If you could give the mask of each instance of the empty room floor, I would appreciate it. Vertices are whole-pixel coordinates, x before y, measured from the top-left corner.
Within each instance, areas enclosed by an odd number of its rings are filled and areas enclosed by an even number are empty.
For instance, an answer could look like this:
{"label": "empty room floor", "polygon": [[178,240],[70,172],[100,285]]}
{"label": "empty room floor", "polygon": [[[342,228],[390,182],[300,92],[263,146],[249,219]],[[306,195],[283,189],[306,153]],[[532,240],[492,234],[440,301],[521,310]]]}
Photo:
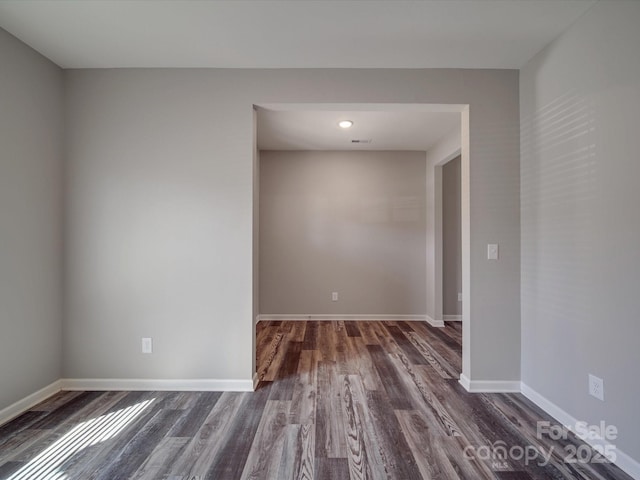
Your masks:
{"label": "empty room floor", "polygon": [[[573,437],[553,441],[546,432],[538,436],[537,421],[555,422],[520,394],[468,394],[458,383],[461,360],[461,324],[451,323],[436,329],[420,322],[283,322],[260,322],[257,327],[258,390],[252,393],[212,392],[61,392],[0,428],[0,479],[160,479],[183,480],[259,478],[264,479],[458,479],[631,479]],[[577,462],[571,463],[572,452],[581,452]]]}

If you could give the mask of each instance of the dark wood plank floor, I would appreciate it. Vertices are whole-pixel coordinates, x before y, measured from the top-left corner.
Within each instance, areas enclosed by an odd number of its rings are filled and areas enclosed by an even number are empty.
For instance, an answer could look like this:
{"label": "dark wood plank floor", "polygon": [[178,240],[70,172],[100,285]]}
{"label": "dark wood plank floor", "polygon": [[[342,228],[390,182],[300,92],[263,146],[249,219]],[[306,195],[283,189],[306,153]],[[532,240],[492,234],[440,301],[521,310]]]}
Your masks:
{"label": "dark wood plank floor", "polygon": [[557,441],[536,436],[536,421],[554,421],[520,394],[468,394],[457,382],[461,366],[461,334],[459,322],[438,329],[416,322],[261,322],[257,329],[259,388],[255,393],[179,392],[61,392],[0,428],[0,479],[112,479],[338,479],[630,479],[622,472],[591,451],[589,463],[567,463],[568,445],[582,445],[573,437]]}

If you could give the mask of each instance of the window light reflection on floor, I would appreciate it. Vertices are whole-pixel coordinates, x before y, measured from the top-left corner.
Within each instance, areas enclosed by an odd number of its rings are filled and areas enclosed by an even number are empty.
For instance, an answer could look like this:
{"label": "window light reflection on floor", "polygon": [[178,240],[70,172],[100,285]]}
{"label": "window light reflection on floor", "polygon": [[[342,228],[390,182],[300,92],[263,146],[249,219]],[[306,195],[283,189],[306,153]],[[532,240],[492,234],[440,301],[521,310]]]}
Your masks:
{"label": "window light reflection on floor", "polygon": [[62,464],[73,455],[81,450],[113,438],[119,433],[149,406],[156,399],[150,399],[87,421],[78,425],[30,461],[23,467],[12,475],[8,480],[64,480],[68,478],[66,474],[58,469]]}

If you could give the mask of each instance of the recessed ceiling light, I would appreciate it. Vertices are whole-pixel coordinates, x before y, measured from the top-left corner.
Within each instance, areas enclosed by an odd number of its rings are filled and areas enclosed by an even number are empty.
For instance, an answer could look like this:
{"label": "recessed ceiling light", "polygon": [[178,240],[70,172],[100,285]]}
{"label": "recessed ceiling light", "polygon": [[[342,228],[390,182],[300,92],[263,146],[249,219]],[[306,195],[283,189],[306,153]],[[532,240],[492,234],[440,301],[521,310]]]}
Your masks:
{"label": "recessed ceiling light", "polygon": [[349,120],[343,120],[338,123],[339,126],[344,129],[350,128],[353,125],[353,121]]}

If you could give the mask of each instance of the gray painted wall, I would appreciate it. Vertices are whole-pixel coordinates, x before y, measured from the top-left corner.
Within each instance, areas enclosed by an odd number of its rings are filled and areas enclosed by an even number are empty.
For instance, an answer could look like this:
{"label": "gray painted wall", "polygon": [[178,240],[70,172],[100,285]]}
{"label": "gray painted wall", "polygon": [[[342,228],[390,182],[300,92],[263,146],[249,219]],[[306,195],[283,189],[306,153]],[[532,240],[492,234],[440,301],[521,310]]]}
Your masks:
{"label": "gray painted wall", "polygon": [[[68,133],[68,172],[67,313],[65,321],[64,376],[99,378],[251,378],[253,371],[252,271],[253,215],[253,104],[278,103],[470,103],[471,207],[471,315],[473,324],[467,343],[472,365],[466,375],[477,380],[516,380],[520,378],[519,161],[518,71],[501,70],[297,70],[120,69],[67,71]],[[484,258],[488,240],[501,243],[501,262],[489,264]],[[154,337],[154,355],[140,355],[141,336]]]}
{"label": "gray painted wall", "polygon": [[[640,202],[638,148],[638,113],[640,109],[640,58],[637,51],[640,44],[640,2],[599,2],[566,33],[527,64],[521,73],[522,175],[522,381],[576,418],[594,425],[603,420],[618,427],[620,436],[613,442],[620,449],[640,461],[640,416],[638,412],[640,385],[637,380],[640,351],[637,344],[640,337],[638,287],[640,283]],[[588,395],[588,372],[604,379],[604,403]]]}
{"label": "gray painted wall", "polygon": [[[257,113],[254,109],[253,116],[253,142],[254,146],[253,157],[253,189],[252,236],[252,252],[253,256],[252,261],[252,286],[253,290],[252,295],[252,315],[253,321],[252,336],[255,340],[256,334],[255,325],[257,324],[259,313],[259,247],[260,243],[259,226],[259,215],[260,207],[259,203],[260,193],[260,153],[258,148],[257,135]],[[256,371],[256,359],[253,355],[252,364],[252,371]]]}
{"label": "gray painted wall", "polygon": [[[442,292],[442,175],[442,165],[461,154],[462,146],[462,131],[454,131],[442,138],[430,149],[426,153],[427,170],[426,175],[426,253],[427,289],[426,294],[427,316],[433,321],[439,322],[443,321]],[[466,350],[468,342],[463,340],[463,360],[469,356]],[[461,113],[461,128],[463,123]]]}
{"label": "gray painted wall", "polygon": [[442,253],[443,257],[442,261],[443,285],[442,289],[443,301],[443,315],[462,315],[462,302],[458,302],[458,293],[462,291],[462,253],[461,220],[461,157],[457,157],[446,163],[442,168]]}
{"label": "gray painted wall", "polygon": [[[426,303],[425,212],[425,152],[361,151],[262,151],[260,182],[260,312],[264,314],[425,314]],[[338,302],[332,301],[330,292],[339,292]]]}
{"label": "gray painted wall", "polygon": [[62,220],[61,189],[63,96],[62,73],[58,67],[0,28],[0,338],[0,410],[60,378],[62,324],[61,319],[62,252],[61,239]]}

